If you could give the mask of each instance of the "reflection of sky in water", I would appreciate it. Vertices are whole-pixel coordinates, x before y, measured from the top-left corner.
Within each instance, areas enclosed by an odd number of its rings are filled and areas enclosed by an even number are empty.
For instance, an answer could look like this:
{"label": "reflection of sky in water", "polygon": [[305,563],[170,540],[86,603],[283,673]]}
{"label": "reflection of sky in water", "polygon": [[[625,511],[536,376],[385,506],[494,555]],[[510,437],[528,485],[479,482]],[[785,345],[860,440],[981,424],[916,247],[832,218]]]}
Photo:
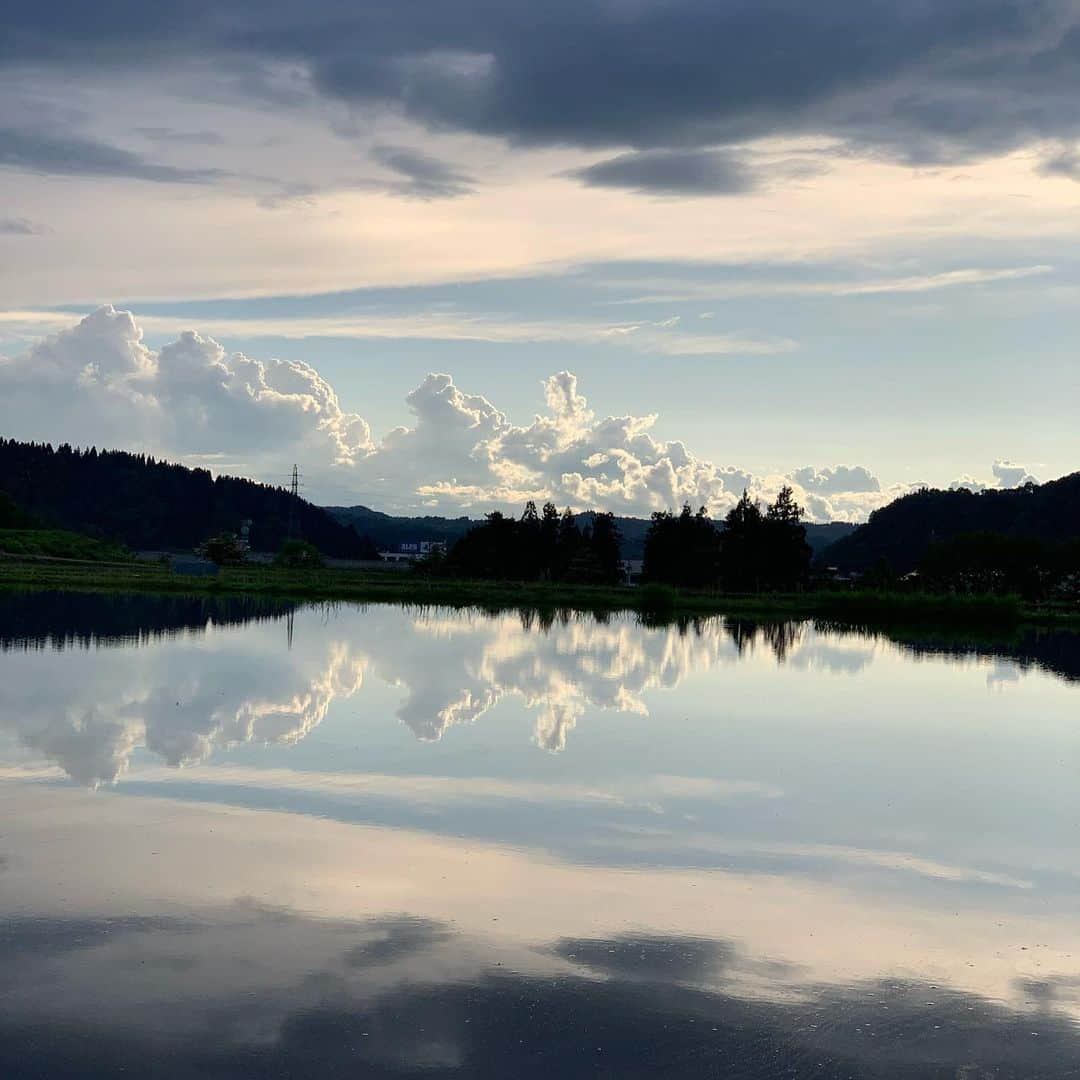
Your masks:
{"label": "reflection of sky in water", "polygon": [[[817,1076],[857,1074],[899,1063],[914,1076],[973,1063],[1021,1076],[1068,1061],[1080,1006],[1080,919],[1076,914],[1080,687],[1021,656],[955,656],[805,625],[645,628],[628,616],[529,625],[518,616],[346,608],[296,610],[289,648],[284,621],[236,622],[125,644],[0,652],[0,934],[0,1015],[17,1041],[0,1063],[6,1077],[31,1026],[92,1030],[102,1055],[148,1054],[161,1041],[213,1037],[222,1057],[179,1057],[176,1076],[233,1069],[242,1050],[255,1076],[363,1039],[355,1060],[377,1076],[419,1066],[482,1075],[603,1075],[570,1048],[597,1036],[613,1075],[711,1074],[706,1061],[746,1070],[766,1051],[825,1062]],[[661,1016],[679,1032],[647,1039],[641,1027]],[[528,1069],[510,1055],[519,1037],[532,1046]]]}

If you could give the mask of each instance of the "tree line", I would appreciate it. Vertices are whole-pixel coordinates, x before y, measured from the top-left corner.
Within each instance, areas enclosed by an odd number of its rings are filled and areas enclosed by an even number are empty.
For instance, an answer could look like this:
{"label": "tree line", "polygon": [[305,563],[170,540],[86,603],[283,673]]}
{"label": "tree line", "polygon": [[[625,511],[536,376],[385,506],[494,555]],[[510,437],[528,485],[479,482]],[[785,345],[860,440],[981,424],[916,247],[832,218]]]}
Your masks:
{"label": "tree line", "polygon": [[612,513],[595,513],[590,522],[580,526],[568,507],[561,515],[550,501],[539,511],[531,499],[520,518],[509,517],[498,511],[487,514],[484,520],[456,541],[446,556],[436,553],[422,564],[422,571],[449,576],[495,580],[548,581],[581,584],[616,584],[623,576],[619,532]]}
{"label": "tree line", "polygon": [[[691,588],[721,588],[739,592],[788,591],[800,588],[808,579],[811,555],[802,523],[803,512],[786,486],[772,503],[763,509],[745,493],[720,524],[711,519],[703,506],[696,513],[686,504],[679,513],[657,512],[652,515],[645,540],[642,581]],[[612,513],[596,513],[581,526],[568,507],[562,514],[550,501],[539,511],[531,500],[519,519],[494,511],[457,541],[446,555],[436,554],[421,565],[421,572],[466,578],[515,581],[548,581],[587,584],[615,584],[628,578],[622,558],[620,533]]]}
{"label": "tree line", "polygon": [[686,504],[678,515],[669,511],[653,513],[645,547],[642,580],[683,587],[706,588],[720,587],[729,592],[793,591],[804,586],[809,576],[811,554],[802,522],[803,513],[790,487],[783,487],[774,502],[763,508],[745,492],[718,527],[702,506],[696,513]]}
{"label": "tree line", "polygon": [[921,589],[941,593],[1018,595],[1031,602],[1052,599],[1080,601],[1080,539],[1058,542],[1026,537],[1013,537],[984,532],[959,535],[930,545],[920,561],[916,580]]}

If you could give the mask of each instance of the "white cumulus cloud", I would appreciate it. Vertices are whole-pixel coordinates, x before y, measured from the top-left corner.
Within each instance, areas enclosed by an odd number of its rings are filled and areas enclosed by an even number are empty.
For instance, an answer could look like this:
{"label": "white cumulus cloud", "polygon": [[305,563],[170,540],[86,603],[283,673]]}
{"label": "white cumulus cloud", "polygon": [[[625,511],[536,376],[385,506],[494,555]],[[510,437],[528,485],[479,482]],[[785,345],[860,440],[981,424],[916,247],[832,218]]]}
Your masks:
{"label": "white cumulus cloud", "polygon": [[[285,462],[303,461],[311,494],[364,492],[363,502],[420,506],[436,512],[477,514],[495,507],[518,508],[528,498],[637,516],[688,504],[722,515],[745,489],[766,502],[788,483],[813,520],[860,519],[907,488],[885,488],[865,466],[802,467],[791,473],[760,474],[697,456],[681,441],[656,436],[657,415],[605,415],[593,410],[572,373],[563,370],[543,381],[544,411],[520,426],[482,394],[461,389],[449,374],[429,374],[405,399],[414,420],[375,439],[366,420],[342,407],[335,389],[311,366],[301,360],[259,360],[225,350],[216,340],[187,329],[157,351],[147,346],[133,314],[106,306],[11,358],[0,358],[0,423],[10,436],[147,451],[188,460],[226,459],[237,472],[280,481]],[[999,461],[1003,476],[1016,467]]]}
{"label": "white cumulus cloud", "polygon": [[241,451],[257,455],[271,446],[304,448],[330,462],[351,462],[370,449],[370,430],[360,417],[342,411],[333,388],[308,364],[289,360],[257,361],[238,353],[230,355],[215,341],[188,330],[156,353],[144,344],[142,332],[131,313],[104,306],[71,327],[42,340],[19,357],[0,360],[0,390],[3,394],[5,428],[22,434],[123,448],[138,447],[177,453]]}
{"label": "white cumulus cloud", "polygon": [[994,480],[990,482],[980,481],[968,474],[963,474],[950,484],[950,490],[966,489],[976,493],[989,490],[1004,490],[1017,488],[1029,483],[1038,484],[1039,480],[1031,473],[1027,467],[1007,460],[998,459],[993,462],[991,469]]}
{"label": "white cumulus cloud", "polygon": [[1001,488],[1014,488],[1022,486],[1028,483],[1038,483],[1037,479],[1030,473],[1026,466],[1021,465],[1005,460],[994,460],[992,467],[993,474]]}

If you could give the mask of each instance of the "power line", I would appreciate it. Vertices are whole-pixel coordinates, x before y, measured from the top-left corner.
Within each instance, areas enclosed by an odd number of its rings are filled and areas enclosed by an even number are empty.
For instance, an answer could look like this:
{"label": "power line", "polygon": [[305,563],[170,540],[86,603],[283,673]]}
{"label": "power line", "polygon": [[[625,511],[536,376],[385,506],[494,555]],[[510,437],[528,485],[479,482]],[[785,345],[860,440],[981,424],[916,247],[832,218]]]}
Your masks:
{"label": "power line", "polygon": [[293,464],[290,479],[289,518],[288,523],[288,539],[295,540],[298,523],[299,490],[302,486],[301,475],[297,464]]}

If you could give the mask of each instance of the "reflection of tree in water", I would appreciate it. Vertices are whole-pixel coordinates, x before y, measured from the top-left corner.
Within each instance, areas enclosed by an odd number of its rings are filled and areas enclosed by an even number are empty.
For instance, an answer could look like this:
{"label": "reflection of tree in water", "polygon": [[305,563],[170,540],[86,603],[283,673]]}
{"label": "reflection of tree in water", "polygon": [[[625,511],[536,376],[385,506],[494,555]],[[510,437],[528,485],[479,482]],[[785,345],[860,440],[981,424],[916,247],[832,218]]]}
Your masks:
{"label": "reflection of tree in water", "polygon": [[737,620],[725,620],[724,625],[740,656],[752,651],[756,648],[759,642],[765,645],[779,663],[784,663],[791,651],[802,641],[807,625],[806,621],[784,620],[758,622],[741,619]]}
{"label": "reflection of tree in water", "polygon": [[135,593],[103,594],[43,591],[32,593],[0,593],[0,651],[74,648],[108,644],[140,644],[187,630],[204,630],[209,622],[216,625],[240,625],[249,622],[280,618],[296,608],[294,603],[252,597],[167,596]]}

